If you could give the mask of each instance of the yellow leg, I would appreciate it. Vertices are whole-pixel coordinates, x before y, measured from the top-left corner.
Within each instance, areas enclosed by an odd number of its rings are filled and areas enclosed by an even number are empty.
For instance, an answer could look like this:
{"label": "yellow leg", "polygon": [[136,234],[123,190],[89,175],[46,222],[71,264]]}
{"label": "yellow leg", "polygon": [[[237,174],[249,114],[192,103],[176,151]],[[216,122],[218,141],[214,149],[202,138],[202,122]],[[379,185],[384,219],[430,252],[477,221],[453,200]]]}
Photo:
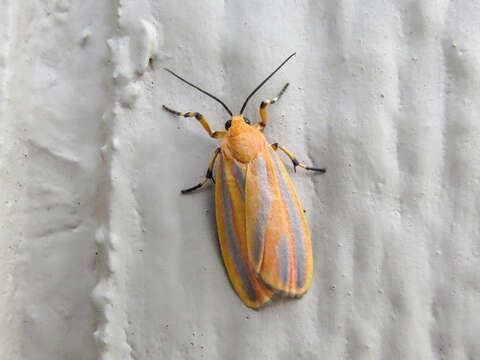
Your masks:
{"label": "yellow leg", "polygon": [[217,148],[214,153],[210,161],[209,166],[207,170],[207,172],[204,178],[196,185],[190,188],[181,191],[182,194],[188,193],[193,191],[199,188],[204,185],[207,181],[209,179],[210,179],[214,182],[215,182],[213,178],[213,170],[214,164],[218,155],[220,152],[220,148]]}
{"label": "yellow leg", "polygon": [[222,138],[226,136],[226,132],[224,131],[218,131],[212,132],[211,128],[206,120],[203,116],[203,115],[197,112],[187,112],[183,113],[179,112],[167,107],[167,106],[163,105],[163,108],[167,111],[173,114],[180,116],[187,117],[185,118],[195,117],[201,124],[211,137],[216,138]]}
{"label": "yellow leg", "polygon": [[272,104],[278,101],[280,97],[284,94],[290,83],[286,83],[278,95],[278,96],[270,100],[263,101],[260,106],[260,110],[261,122],[259,123],[254,124],[254,125],[257,129],[262,130],[266,127],[267,122],[266,111],[266,107],[270,104]]}
{"label": "yellow leg", "polygon": [[323,173],[325,173],[327,169],[323,168],[318,168],[306,166],[305,164],[299,162],[292,153],[282,146],[277,143],[275,143],[270,146],[276,151],[278,149],[282,150],[290,159],[292,161],[294,168],[295,173],[296,171],[296,167],[299,166],[307,170],[316,171]]}

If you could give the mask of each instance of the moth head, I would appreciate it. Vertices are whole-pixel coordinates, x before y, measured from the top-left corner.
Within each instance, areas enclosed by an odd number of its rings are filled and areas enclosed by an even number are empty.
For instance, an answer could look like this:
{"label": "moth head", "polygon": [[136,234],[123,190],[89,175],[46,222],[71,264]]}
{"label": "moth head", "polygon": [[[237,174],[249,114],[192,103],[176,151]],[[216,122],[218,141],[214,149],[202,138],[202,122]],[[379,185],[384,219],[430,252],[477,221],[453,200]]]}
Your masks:
{"label": "moth head", "polygon": [[228,131],[231,128],[232,124],[237,125],[241,123],[245,123],[249,125],[251,125],[251,123],[249,119],[242,115],[237,115],[239,116],[234,116],[230,119],[226,121],[225,125],[225,129]]}

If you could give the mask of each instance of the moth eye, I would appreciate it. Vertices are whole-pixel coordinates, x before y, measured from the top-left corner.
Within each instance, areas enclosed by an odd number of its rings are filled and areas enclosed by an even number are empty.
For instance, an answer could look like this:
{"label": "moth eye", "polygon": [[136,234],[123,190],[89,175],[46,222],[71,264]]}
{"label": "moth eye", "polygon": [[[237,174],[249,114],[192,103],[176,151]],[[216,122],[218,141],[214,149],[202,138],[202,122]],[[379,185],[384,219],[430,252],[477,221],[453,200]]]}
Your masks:
{"label": "moth eye", "polygon": [[249,124],[250,126],[251,123],[249,119],[245,117],[244,118],[245,123]]}
{"label": "moth eye", "polygon": [[231,126],[231,120],[228,120],[225,124],[225,129],[228,130]]}

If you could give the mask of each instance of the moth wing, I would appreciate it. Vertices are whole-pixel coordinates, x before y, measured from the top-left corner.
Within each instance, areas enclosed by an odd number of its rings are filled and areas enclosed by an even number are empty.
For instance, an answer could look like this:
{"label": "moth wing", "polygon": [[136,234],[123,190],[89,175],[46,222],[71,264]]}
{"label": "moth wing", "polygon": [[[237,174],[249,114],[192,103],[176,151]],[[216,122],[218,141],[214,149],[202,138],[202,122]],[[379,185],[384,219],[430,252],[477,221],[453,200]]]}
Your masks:
{"label": "moth wing", "polygon": [[270,146],[266,146],[264,151],[253,161],[248,164],[246,179],[246,230],[248,254],[252,266],[254,270],[264,283],[275,290],[291,296],[300,296],[309,288],[313,275],[313,260],[309,228],[301,205],[292,183],[284,166],[277,154]]}
{"label": "moth wing", "polygon": [[245,180],[246,166],[236,161],[222,150],[222,155],[216,170],[215,196],[217,227],[221,251],[225,266],[232,285],[241,299],[248,307],[257,308],[269,301],[273,294],[272,290],[266,287],[256,275],[248,259],[245,229]]}

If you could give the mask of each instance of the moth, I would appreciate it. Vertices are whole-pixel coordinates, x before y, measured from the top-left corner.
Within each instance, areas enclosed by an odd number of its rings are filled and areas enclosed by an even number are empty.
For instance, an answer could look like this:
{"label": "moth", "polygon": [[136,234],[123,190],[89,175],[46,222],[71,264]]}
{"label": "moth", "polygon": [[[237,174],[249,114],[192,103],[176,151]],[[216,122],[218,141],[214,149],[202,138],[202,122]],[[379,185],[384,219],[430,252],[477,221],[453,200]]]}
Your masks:
{"label": "moth", "polygon": [[[296,53],[293,53],[255,88],[245,100],[238,115],[233,115],[232,111],[218,98],[184,79],[169,69],[164,69],[177,78],[217,101],[223,106],[230,116],[225,125],[225,131],[212,131],[204,116],[197,112],[179,112],[163,105],[165,110],[175,115],[190,118],[194,117],[212,138],[223,138],[221,146],[216,149],[210,161],[205,177],[196,185],[180,192],[189,193],[201,187],[209,180],[214,181],[217,230],[223,260],[229,277],[234,289],[246,306],[256,309],[268,302],[276,292],[292,297],[299,297],[305,293],[311,285],[313,274],[313,260],[310,233],[304,211],[288,174],[276,151],[280,150],[286,154],[292,162],[295,170],[297,166],[309,170],[325,174],[326,169],[310,167],[298,161],[294,155],[284,147],[276,143],[269,145],[262,132],[267,124],[267,106],[278,101],[290,84],[284,86],[277,97],[262,102],[260,106],[260,122],[252,124],[243,114],[249,99]],[[218,163],[214,171],[214,164],[218,158]]]}

